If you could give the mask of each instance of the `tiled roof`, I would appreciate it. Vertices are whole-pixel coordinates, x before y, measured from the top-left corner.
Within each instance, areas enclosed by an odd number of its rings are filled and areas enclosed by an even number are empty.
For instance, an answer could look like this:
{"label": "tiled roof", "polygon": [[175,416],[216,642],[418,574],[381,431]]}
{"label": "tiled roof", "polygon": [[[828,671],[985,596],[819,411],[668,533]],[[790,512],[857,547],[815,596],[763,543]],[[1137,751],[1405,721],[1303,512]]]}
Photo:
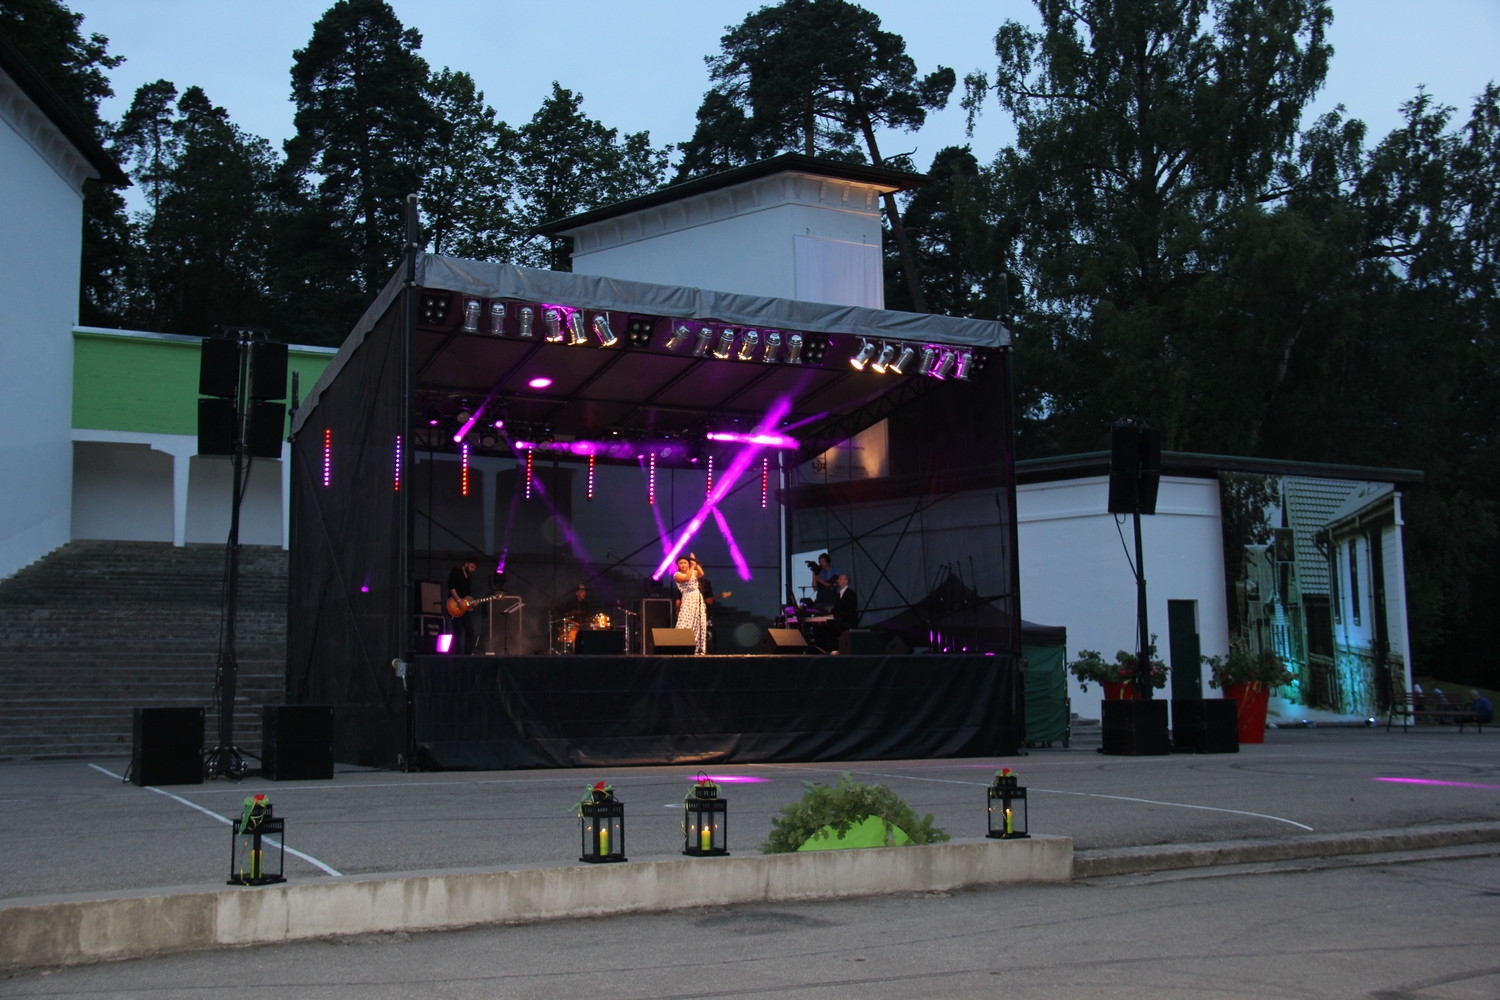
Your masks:
{"label": "tiled roof", "polygon": [[1329,594],[1329,577],[1327,559],[1314,543],[1314,535],[1352,498],[1370,490],[1374,484],[1356,481],[1295,477],[1286,477],[1283,481],[1283,493],[1287,524],[1293,530],[1297,578],[1303,594]]}

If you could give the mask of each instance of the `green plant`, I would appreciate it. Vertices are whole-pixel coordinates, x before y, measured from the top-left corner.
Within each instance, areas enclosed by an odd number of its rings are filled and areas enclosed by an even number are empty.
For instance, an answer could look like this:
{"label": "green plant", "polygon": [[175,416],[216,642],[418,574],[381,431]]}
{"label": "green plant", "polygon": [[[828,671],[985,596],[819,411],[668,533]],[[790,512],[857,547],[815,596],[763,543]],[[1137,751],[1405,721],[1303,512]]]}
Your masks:
{"label": "green plant", "polygon": [[[1080,649],[1079,658],[1067,664],[1067,669],[1080,683],[1081,690],[1087,691],[1087,683],[1128,683],[1134,680],[1138,655],[1124,650],[1117,651],[1114,663],[1106,662],[1098,651]],[[1156,648],[1154,642],[1148,649],[1152,687],[1159,689],[1165,687],[1169,667],[1155,655]]]}
{"label": "green plant", "polygon": [[1214,688],[1226,688],[1237,684],[1259,682],[1269,687],[1289,684],[1296,677],[1286,666],[1280,656],[1271,650],[1251,651],[1241,641],[1232,645],[1229,654],[1225,656],[1204,656],[1201,661],[1210,669],[1210,686]]}
{"label": "green plant", "polygon": [[608,800],[613,798],[613,791],[612,786],[604,781],[600,780],[586,787],[583,795],[574,805],[572,809],[576,815],[582,817],[582,805]]}
{"label": "green plant", "polygon": [[841,836],[867,817],[874,816],[885,822],[887,843],[894,844],[894,828],[898,827],[905,832],[913,845],[948,841],[950,836],[934,825],[931,813],[919,818],[910,806],[886,786],[857,783],[845,772],[834,786],[803,782],[805,792],[801,799],[783,807],[781,816],[772,818],[772,832],[761,846],[762,853],[788,853],[797,851],[808,839],[825,827],[830,827]]}

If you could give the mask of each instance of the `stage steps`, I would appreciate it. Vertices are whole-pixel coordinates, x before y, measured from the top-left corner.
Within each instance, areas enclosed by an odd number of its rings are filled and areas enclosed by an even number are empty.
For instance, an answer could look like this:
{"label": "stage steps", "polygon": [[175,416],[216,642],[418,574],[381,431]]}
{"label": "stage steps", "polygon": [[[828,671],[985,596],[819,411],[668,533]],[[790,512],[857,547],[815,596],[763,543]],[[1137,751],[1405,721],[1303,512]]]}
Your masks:
{"label": "stage steps", "polygon": [[[225,546],[113,541],[74,541],[0,583],[0,759],[129,757],[134,707],[203,706],[206,710],[206,745],[217,744],[218,726],[214,697],[223,601]],[[281,703],[284,691],[287,554],[275,546],[241,546],[235,646],[238,665],[234,743],[248,755],[259,755],[261,705]]]}

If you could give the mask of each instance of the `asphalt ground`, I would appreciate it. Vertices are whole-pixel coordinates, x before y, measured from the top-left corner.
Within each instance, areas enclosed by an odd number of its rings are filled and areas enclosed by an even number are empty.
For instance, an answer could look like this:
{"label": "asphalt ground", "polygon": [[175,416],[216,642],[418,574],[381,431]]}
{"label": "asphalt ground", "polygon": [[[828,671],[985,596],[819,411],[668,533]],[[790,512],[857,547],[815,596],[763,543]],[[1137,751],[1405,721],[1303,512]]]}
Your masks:
{"label": "asphalt ground", "polygon": [[608,997],[617,1000],[921,1000],[1103,1000],[1491,1000],[1500,995],[1500,868],[1494,856],[1453,857],[1427,851],[1316,862],[1124,877],[1062,885],[1008,885],[817,902],[744,905],[424,933],[371,934],[54,969],[30,969],[0,977],[0,997],[208,1000],[265,996],[318,1000],[542,1000]]}
{"label": "asphalt ground", "polygon": [[[700,770],[695,765],[498,772],[407,773],[339,767],[332,781],[266,782],[256,777],[149,789],[122,782],[127,760],[0,763],[0,902],[176,887],[194,890],[222,886],[230,871],[230,819],[248,794],[267,793],[286,822],[286,875],[293,882],[359,875],[576,865],[581,837],[571,807],[594,780],[609,781],[626,805],[626,854],[633,860],[679,856],[681,799]],[[1098,732],[1076,732],[1070,748],[1039,749],[1018,757],[708,767],[729,802],[728,846],[732,853],[755,853],[781,808],[801,796],[804,782],[834,782],[844,772],[862,782],[885,784],[956,839],[985,833],[985,787],[998,767],[1012,767],[1027,788],[1030,832],[1071,837],[1080,854],[1122,856],[1142,848],[1224,844],[1276,845],[1374,831],[1443,829],[1500,822],[1500,733],[1427,726],[1388,733],[1382,728],[1317,727],[1268,730],[1264,745],[1245,744],[1237,754],[1124,757],[1098,754]]]}

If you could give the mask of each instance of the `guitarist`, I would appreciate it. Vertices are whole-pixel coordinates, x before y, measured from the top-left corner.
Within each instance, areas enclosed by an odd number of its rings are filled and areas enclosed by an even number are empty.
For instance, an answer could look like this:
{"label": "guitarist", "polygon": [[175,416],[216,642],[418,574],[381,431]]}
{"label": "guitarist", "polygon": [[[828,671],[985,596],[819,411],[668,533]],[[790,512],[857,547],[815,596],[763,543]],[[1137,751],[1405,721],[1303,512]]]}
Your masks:
{"label": "guitarist", "polygon": [[[466,612],[475,605],[473,594],[473,575],[478,567],[478,559],[470,555],[462,564],[450,570],[447,582],[450,603]],[[478,616],[465,613],[459,614],[455,611],[450,617],[452,624],[451,632],[461,641],[462,648],[457,651],[463,655],[470,655],[476,652],[480,640]]]}

